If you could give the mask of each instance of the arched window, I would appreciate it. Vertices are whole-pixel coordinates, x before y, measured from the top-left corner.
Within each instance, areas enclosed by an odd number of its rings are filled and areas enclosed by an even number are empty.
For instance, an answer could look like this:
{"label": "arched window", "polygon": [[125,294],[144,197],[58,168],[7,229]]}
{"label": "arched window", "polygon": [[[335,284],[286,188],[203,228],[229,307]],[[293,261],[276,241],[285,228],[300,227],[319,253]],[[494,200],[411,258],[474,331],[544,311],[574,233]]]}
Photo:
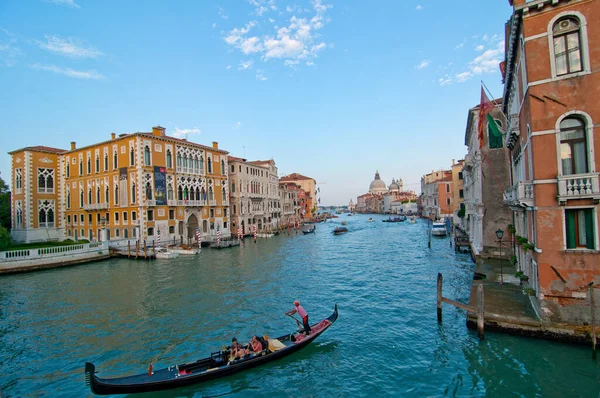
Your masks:
{"label": "arched window", "polygon": [[99,203],[101,202],[101,196],[100,187],[97,187],[96,194],[96,202]]}
{"label": "arched window", "polygon": [[66,165],[66,177],[70,177],[70,166],[68,162]]}
{"label": "arched window", "polygon": [[202,188],[201,191],[201,200],[206,200],[206,192],[204,188]]}
{"label": "arched window", "polygon": [[209,187],[208,194],[208,198],[210,201],[214,200],[214,195],[213,188],[211,187]]}
{"label": "arched window", "polygon": [[562,175],[583,174],[588,172],[588,168],[586,131],[585,123],[579,118],[575,117],[567,117],[560,122],[560,150],[562,170]]}
{"label": "arched window", "polygon": [[577,18],[570,16],[556,22],[553,27],[553,43],[554,49],[555,71],[557,76],[583,71],[583,67],[581,49],[581,43],[580,24]]}
{"label": "arched window", "polygon": [[227,195],[226,190],[224,187],[222,190],[222,201],[225,202],[226,202]]}
{"label": "arched window", "polygon": [[194,155],[193,161],[194,165],[194,169],[197,170],[199,169],[199,165],[198,158],[195,156]]}
{"label": "arched window", "polygon": [[108,205],[109,201],[110,203],[109,196],[110,198],[109,193],[109,187],[107,186],[105,190],[105,201]]}
{"label": "arched window", "polygon": [[113,155],[113,169],[117,169],[118,167],[118,158],[116,150],[115,151]]}
{"label": "arched window", "polygon": [[104,160],[104,171],[108,171],[109,165],[109,160],[108,153],[105,153]]}
{"label": "arched window", "polygon": [[178,152],[177,156],[177,160],[176,158],[177,164],[177,168],[182,167],[182,159],[180,154]]}
{"label": "arched window", "polygon": [[226,172],[224,160],[221,160],[221,171],[222,175],[225,175],[225,171]]}
{"label": "arched window", "polygon": [[42,209],[40,209],[39,212],[39,222],[40,226],[45,226],[46,224],[46,210]]}
{"label": "arched window", "polygon": [[137,184],[133,183],[131,189],[131,201],[132,203],[136,203],[136,185]]}
{"label": "arched window", "polygon": [[69,190],[67,193],[67,208],[70,209],[71,205],[71,196]]}
{"label": "arched window", "polygon": [[187,187],[185,187],[183,191],[183,198],[184,200],[188,200],[189,198],[189,192]]}
{"label": "arched window", "polygon": [[90,187],[88,190],[88,204],[91,204],[92,202],[92,190]]}
{"label": "arched window", "polygon": [[97,174],[100,170],[100,162],[99,155],[96,155],[95,160],[95,170]]}
{"label": "arched window", "polygon": [[126,239],[128,239],[129,235],[128,234],[128,229],[124,229],[123,232],[123,237]]}
{"label": "arched window", "polygon": [[135,152],[133,146],[130,151],[130,164],[132,167],[135,163]]}
{"label": "arched window", "polygon": [[80,208],[82,208],[84,203],[84,194],[83,190],[80,190]]}
{"label": "arched window", "polygon": [[183,200],[183,191],[181,186],[179,186],[178,189],[178,200]]}
{"label": "arched window", "polygon": [[188,160],[187,155],[184,155],[183,160],[183,167],[186,168],[188,167]]}
{"label": "arched window", "polygon": [[48,209],[46,215],[46,221],[50,227],[54,222],[54,214],[52,209]]}
{"label": "arched window", "polygon": [[172,184],[168,184],[167,193],[167,199],[169,200],[173,200],[173,188]]}
{"label": "arched window", "polygon": [[169,148],[166,152],[166,164],[167,168],[172,168],[172,156],[171,151]]}
{"label": "arched window", "polygon": [[199,163],[200,169],[200,171],[203,172],[204,168],[204,159],[202,155],[200,155],[200,160],[199,158],[200,165]]}
{"label": "arched window", "polygon": [[152,190],[150,182],[147,182],[146,185],[146,198],[149,200],[153,199],[152,198]]}
{"label": "arched window", "polygon": [[207,220],[203,220],[203,232],[206,233],[208,232],[208,224]]}
{"label": "arched window", "polygon": [[91,172],[91,159],[89,156],[87,159],[87,174],[90,174]]}
{"label": "arched window", "polygon": [[83,175],[83,163],[82,159],[80,159],[79,164],[79,174],[80,176]]}
{"label": "arched window", "polygon": [[115,185],[114,192],[114,204],[117,205],[119,204],[119,189],[117,185]]}
{"label": "arched window", "polygon": [[208,173],[212,173],[212,163],[211,158],[208,158],[207,161],[207,165]]}
{"label": "arched window", "polygon": [[150,166],[151,164],[150,154],[150,150],[149,146],[146,145],[144,148],[144,162],[146,166]]}

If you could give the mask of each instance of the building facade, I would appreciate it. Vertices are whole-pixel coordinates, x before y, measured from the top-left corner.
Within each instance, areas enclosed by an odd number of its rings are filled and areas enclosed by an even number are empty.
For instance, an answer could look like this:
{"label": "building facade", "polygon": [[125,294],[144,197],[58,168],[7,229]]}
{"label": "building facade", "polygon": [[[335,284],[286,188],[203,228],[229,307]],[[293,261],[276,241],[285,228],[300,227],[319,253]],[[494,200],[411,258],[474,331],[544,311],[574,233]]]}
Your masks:
{"label": "building facade", "polygon": [[229,168],[229,190],[231,194],[230,208],[232,219],[232,232],[235,234],[240,232],[244,235],[252,233],[255,227],[258,232],[270,231],[278,227],[281,221],[281,206],[277,170],[274,160],[264,161],[255,161],[249,162],[245,159],[228,156]]}
{"label": "building facade", "polygon": [[[224,237],[229,235],[229,201],[226,151],[220,150],[216,142],[210,147],[167,136],[163,127],[157,126],[149,133],[122,134],[118,138],[113,133],[110,140],[80,148],[72,141],[70,150],[49,150],[45,147],[26,148],[10,152],[13,164],[12,177],[16,187],[22,187],[19,194],[12,198],[14,227],[11,233],[16,241],[27,242],[38,240],[86,239],[92,241],[123,239],[156,240],[160,234],[162,241],[189,242],[195,240],[197,229],[204,239],[213,240],[219,229]],[[23,207],[29,210],[23,219]],[[18,166],[27,164],[26,168]]]}
{"label": "building facade", "polygon": [[299,197],[301,209],[301,218],[312,218],[316,213],[317,199],[316,201],[317,191],[317,183],[313,178],[302,175],[298,173],[293,173],[288,175],[287,175],[280,178],[280,182],[292,182],[299,186],[304,192],[304,194],[299,194]]}
{"label": "building facade", "polygon": [[[510,186],[510,155],[502,140],[496,140],[486,121],[484,125],[484,139],[482,144],[478,135],[479,105],[469,110],[465,134],[465,143],[468,152],[462,168],[464,181],[464,199],[465,213],[463,226],[468,234],[474,256],[491,257],[499,256],[506,257],[512,255],[507,236],[503,252],[500,249],[500,244],[495,231],[499,230],[506,230],[508,225],[512,223],[512,211],[504,202],[504,190]],[[502,128],[506,127],[506,120],[503,115],[501,107],[502,99],[494,101],[497,105],[490,112],[494,122]]]}
{"label": "building facade", "polygon": [[516,248],[519,268],[525,272],[539,302],[542,313],[547,319],[575,324],[584,324],[590,321],[590,290],[599,299],[598,289],[589,289],[588,284],[600,284],[599,215],[600,190],[597,168],[600,161],[600,133],[595,126],[600,119],[600,77],[598,65],[600,61],[600,5],[598,0],[577,1],[557,0],[536,1],[514,0],[512,16],[507,25],[505,72],[504,111],[510,122],[506,144],[511,152],[512,186],[505,192],[506,202],[513,210],[514,223],[520,244]]}
{"label": "building facade", "polygon": [[421,179],[421,211],[423,216],[434,220],[447,215],[452,214],[452,170],[437,170],[425,175]]}

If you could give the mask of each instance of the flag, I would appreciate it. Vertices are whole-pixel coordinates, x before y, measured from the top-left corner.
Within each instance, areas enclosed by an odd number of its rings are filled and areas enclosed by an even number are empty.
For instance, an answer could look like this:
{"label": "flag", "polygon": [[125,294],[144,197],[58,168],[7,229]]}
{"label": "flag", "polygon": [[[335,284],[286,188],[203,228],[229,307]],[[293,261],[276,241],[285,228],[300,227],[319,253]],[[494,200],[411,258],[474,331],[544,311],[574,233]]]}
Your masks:
{"label": "flag", "polygon": [[478,128],[479,148],[482,148],[484,145],[484,130],[485,122],[487,118],[487,115],[494,107],[493,103],[489,99],[486,94],[484,90],[483,84],[482,83],[481,91],[481,95],[479,112],[478,121]]}
{"label": "flag", "polygon": [[498,125],[491,115],[488,113],[487,118],[488,129],[490,133],[489,138],[489,148],[494,149],[503,147],[503,134]]}

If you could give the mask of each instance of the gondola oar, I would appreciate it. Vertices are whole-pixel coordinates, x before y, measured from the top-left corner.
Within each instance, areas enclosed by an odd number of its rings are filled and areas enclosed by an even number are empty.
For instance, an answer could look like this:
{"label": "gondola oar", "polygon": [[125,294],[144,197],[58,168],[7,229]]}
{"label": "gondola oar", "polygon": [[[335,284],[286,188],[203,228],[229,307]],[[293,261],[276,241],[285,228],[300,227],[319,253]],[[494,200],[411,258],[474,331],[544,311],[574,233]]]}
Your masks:
{"label": "gondola oar", "polygon": [[295,320],[298,326],[300,332],[304,330],[303,326],[299,321],[299,320],[294,317],[295,316],[289,314],[289,313],[286,312],[285,314]]}

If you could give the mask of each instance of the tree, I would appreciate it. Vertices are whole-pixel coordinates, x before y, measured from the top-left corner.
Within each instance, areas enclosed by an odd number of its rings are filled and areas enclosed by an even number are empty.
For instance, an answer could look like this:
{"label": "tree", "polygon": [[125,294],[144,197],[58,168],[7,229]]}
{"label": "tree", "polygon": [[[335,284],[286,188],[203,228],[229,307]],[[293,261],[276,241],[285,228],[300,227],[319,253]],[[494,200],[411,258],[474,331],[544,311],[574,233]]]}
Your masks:
{"label": "tree", "polygon": [[0,226],[10,230],[11,224],[10,210],[11,194],[7,185],[1,177],[0,179]]}
{"label": "tree", "polygon": [[5,228],[1,226],[0,227],[0,250],[4,250],[11,246],[12,242],[12,238],[9,231]]}

